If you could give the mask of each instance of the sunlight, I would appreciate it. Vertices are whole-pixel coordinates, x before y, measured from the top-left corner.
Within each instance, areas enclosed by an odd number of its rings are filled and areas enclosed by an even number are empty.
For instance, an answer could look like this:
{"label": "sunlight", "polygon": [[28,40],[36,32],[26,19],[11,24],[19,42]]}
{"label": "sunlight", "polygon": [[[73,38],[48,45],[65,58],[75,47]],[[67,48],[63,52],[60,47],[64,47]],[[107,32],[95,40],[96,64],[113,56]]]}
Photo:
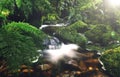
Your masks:
{"label": "sunlight", "polygon": [[120,0],[106,0],[108,1],[110,5],[115,6],[119,6],[120,4]]}

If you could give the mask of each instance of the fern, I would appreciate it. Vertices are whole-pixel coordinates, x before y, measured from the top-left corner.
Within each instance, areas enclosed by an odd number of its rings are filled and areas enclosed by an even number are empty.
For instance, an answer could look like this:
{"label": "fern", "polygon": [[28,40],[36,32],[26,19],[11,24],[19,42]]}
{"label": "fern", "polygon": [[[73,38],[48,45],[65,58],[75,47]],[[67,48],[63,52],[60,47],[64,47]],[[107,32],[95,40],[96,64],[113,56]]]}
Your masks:
{"label": "fern", "polygon": [[[7,25],[3,26],[0,30],[0,57],[3,57],[6,62],[7,62],[7,66],[10,71],[14,71],[18,69],[22,64],[30,65],[32,61],[36,59],[39,54],[37,51],[38,47],[39,47],[39,49],[42,49],[42,41],[44,37],[45,34],[43,32],[36,28],[26,23],[22,23],[18,22],[20,23],[12,22],[14,23],[10,23]],[[39,46],[37,47],[36,45],[39,44]]]}

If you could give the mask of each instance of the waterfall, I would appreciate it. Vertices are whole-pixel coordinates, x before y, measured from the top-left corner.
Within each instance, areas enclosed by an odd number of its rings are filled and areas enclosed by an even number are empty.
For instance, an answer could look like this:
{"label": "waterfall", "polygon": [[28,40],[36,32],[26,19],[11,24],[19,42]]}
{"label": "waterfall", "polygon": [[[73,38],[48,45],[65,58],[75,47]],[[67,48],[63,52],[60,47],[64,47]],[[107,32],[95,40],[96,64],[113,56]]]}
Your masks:
{"label": "waterfall", "polygon": [[75,44],[67,44],[67,45],[62,43],[60,48],[58,49],[50,49],[43,51],[48,55],[45,55],[47,60],[54,63],[57,63],[59,60],[64,59],[67,57],[69,58],[73,58],[77,57],[77,53],[78,54],[76,51],[78,50],[79,46]]}
{"label": "waterfall", "polygon": [[43,44],[46,48],[47,49],[59,49],[61,45],[61,43],[58,38],[54,37],[48,37],[50,38],[46,38],[43,43]]}
{"label": "waterfall", "polygon": [[42,26],[38,28],[41,29],[42,29],[49,26],[54,26],[58,27],[67,26],[69,23],[64,24],[66,23],[59,23],[59,24],[47,25],[48,24],[40,25]]}

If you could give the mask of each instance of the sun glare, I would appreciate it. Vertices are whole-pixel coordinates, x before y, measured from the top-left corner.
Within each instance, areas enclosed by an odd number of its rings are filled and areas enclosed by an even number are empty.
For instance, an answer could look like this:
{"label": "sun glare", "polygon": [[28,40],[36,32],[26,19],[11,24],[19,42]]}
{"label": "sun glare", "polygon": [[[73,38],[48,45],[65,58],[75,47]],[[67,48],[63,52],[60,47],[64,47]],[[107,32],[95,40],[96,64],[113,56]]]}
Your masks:
{"label": "sun glare", "polygon": [[109,5],[115,6],[119,6],[120,4],[120,0],[106,0],[111,4]]}

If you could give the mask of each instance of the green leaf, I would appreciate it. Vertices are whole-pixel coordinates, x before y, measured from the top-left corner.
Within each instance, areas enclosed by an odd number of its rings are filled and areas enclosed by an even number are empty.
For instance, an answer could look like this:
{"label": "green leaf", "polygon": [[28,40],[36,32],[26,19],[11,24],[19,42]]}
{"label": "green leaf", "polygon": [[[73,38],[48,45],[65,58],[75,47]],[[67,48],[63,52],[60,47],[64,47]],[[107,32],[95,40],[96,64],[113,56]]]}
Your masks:
{"label": "green leaf", "polygon": [[16,0],[16,4],[19,9],[21,6],[22,0]]}

